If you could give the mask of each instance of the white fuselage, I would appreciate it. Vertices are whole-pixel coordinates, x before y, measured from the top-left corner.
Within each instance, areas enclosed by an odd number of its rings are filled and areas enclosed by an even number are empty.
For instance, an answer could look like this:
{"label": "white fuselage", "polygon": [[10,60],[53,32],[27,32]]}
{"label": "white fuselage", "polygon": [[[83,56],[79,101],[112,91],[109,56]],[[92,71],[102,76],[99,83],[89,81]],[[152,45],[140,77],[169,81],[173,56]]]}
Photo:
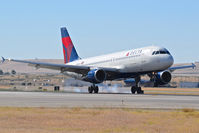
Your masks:
{"label": "white fuselage", "polygon": [[172,55],[164,48],[155,46],[151,46],[147,47],[125,51],[100,56],[83,59],[77,60],[66,64],[71,65],[84,65],[89,66],[94,69],[95,68],[99,68],[101,67],[106,68],[104,67],[111,68],[116,68],[122,72],[127,73],[140,72],[157,71],[161,71],[166,69],[170,67],[173,63],[174,62],[173,59]]}

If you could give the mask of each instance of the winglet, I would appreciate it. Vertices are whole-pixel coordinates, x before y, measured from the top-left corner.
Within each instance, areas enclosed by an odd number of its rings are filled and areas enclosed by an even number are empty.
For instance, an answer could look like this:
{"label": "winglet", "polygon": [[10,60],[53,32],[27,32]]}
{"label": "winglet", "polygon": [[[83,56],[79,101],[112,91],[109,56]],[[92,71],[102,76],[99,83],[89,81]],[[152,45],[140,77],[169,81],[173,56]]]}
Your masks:
{"label": "winglet", "polygon": [[5,62],[5,58],[4,57],[0,57],[2,58],[1,63],[4,63]]}
{"label": "winglet", "polygon": [[192,64],[192,68],[195,69],[196,66],[193,62]]}

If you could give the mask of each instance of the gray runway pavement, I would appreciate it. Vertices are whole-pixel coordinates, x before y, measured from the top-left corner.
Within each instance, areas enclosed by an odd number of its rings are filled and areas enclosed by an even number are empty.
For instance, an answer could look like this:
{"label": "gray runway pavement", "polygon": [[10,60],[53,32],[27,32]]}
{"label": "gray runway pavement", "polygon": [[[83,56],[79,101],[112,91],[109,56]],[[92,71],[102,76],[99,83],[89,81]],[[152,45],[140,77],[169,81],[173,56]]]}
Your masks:
{"label": "gray runway pavement", "polygon": [[188,108],[199,109],[199,96],[186,96],[164,95],[143,95],[121,94],[98,94],[76,93],[65,93],[43,92],[13,92],[1,91],[0,94],[0,106],[3,107],[58,107],[101,107],[118,108],[122,107],[133,108],[138,108],[161,109],[175,109]]}

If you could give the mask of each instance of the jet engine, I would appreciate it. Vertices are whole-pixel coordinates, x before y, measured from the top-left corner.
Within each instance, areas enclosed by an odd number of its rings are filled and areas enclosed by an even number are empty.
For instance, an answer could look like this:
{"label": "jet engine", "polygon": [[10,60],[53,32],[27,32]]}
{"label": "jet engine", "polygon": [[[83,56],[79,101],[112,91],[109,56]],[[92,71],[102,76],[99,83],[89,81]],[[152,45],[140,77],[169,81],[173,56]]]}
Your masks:
{"label": "jet engine", "polygon": [[156,74],[155,85],[153,86],[164,85],[170,82],[172,78],[171,73],[168,71],[161,71],[163,72],[159,72]]}
{"label": "jet engine", "polygon": [[106,74],[104,70],[100,69],[94,69],[90,71],[89,70],[88,74],[87,74],[85,79],[83,79],[92,83],[102,83],[105,79],[106,81]]}

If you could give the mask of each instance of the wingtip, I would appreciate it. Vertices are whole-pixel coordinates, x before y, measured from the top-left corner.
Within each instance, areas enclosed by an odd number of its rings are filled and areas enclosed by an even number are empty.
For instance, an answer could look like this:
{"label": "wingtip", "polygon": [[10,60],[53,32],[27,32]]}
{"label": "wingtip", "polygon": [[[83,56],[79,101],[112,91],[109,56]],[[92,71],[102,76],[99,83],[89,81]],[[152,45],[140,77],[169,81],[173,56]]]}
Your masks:
{"label": "wingtip", "polygon": [[2,57],[1,63],[4,63],[5,61],[5,59],[2,55],[1,59]]}
{"label": "wingtip", "polygon": [[192,66],[193,70],[196,66],[193,62],[192,64],[193,68]]}
{"label": "wingtip", "polygon": [[12,61],[14,60],[10,58],[8,59],[7,59],[2,56],[0,57],[2,58],[0,62],[0,63],[4,63],[6,61]]}

